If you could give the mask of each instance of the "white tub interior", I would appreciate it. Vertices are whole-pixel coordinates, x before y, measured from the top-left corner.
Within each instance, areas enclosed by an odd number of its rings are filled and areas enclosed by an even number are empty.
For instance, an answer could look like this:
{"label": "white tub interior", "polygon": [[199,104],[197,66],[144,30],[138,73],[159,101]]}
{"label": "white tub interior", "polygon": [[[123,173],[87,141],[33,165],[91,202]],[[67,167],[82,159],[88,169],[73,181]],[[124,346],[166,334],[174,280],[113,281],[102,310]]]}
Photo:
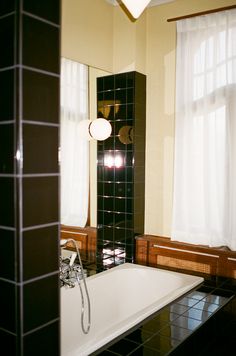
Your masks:
{"label": "white tub interior", "polygon": [[121,265],[87,278],[86,280],[91,302],[91,328],[89,334],[83,334],[80,323],[81,319],[81,300],[79,287],[77,285],[74,289],[61,288],[61,344],[62,356],[85,356],[90,354],[129,329],[163,307],[203,282],[203,278],[186,274],[126,263]]}

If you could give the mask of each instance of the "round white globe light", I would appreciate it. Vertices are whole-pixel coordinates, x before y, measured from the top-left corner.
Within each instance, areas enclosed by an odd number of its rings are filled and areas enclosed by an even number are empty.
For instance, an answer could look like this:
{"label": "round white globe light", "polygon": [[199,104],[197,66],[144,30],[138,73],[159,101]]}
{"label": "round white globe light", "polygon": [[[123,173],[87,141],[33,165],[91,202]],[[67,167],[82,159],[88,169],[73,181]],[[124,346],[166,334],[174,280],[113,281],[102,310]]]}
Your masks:
{"label": "round white globe light", "polygon": [[101,118],[97,118],[99,119],[94,120],[90,123],[89,130],[90,134],[92,137],[93,138],[100,141],[103,140],[107,139],[111,134],[112,129],[111,125],[108,120]]}

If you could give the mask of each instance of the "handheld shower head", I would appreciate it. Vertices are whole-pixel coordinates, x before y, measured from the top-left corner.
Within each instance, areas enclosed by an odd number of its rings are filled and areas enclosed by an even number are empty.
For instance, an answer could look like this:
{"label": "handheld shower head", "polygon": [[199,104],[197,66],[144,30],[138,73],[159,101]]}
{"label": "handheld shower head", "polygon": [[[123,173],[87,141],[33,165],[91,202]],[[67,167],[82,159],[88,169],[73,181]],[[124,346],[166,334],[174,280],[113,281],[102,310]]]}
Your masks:
{"label": "handheld shower head", "polygon": [[68,240],[66,239],[61,239],[60,242],[60,247],[62,247],[62,248],[66,246],[68,242]]}

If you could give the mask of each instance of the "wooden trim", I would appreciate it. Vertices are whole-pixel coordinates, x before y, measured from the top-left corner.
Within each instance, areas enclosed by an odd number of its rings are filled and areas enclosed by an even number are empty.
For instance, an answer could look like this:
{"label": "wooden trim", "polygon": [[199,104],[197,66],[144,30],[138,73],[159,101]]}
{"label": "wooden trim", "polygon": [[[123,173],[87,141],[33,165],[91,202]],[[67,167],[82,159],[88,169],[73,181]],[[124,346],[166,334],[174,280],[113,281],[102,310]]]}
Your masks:
{"label": "wooden trim", "polygon": [[200,16],[201,16],[213,13],[229,10],[236,8],[236,5],[230,5],[232,6],[228,6],[204,11],[190,14],[178,17],[167,19],[167,22],[171,22],[178,21],[184,19]]}
{"label": "wooden trim", "polygon": [[72,238],[75,240],[80,242],[80,247],[78,248],[82,249],[85,252],[95,252],[96,250],[97,229],[94,227],[88,226],[84,227],[84,228],[71,226],[61,225],[61,238]]}
{"label": "wooden trim", "polygon": [[206,273],[214,275],[236,278],[236,251],[232,251],[218,248],[211,248],[207,246],[189,244],[173,241],[169,238],[151,235],[141,235],[136,237],[136,259],[137,263],[153,266],[161,265],[170,268],[185,270],[195,271],[199,273]]}

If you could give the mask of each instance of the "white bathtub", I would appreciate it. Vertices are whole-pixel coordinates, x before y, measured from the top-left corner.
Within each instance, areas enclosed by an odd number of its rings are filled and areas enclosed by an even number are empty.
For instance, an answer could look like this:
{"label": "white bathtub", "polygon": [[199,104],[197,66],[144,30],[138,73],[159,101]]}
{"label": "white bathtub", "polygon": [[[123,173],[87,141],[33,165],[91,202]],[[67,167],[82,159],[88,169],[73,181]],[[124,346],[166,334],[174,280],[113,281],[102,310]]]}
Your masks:
{"label": "white bathtub", "polygon": [[80,323],[81,298],[78,285],[72,289],[61,288],[61,352],[62,356],[87,356],[113,339],[126,331],[152,314],[203,282],[203,278],[185,274],[132,264],[127,263],[97,274],[86,279],[91,301],[91,328],[89,334],[83,334]]}

